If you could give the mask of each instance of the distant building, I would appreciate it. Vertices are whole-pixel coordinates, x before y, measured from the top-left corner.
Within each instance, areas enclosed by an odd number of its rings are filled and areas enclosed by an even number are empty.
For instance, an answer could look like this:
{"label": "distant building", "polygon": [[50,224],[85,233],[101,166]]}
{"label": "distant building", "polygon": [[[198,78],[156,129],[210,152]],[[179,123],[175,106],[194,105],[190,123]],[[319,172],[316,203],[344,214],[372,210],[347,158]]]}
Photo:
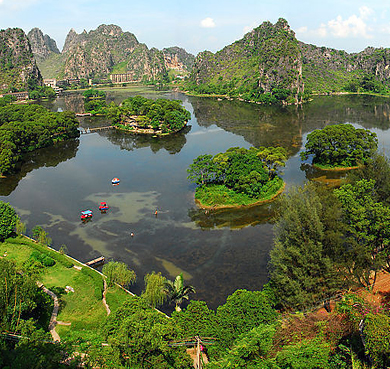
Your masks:
{"label": "distant building", "polygon": [[15,96],[17,100],[27,100],[29,96],[28,91],[21,91],[23,92],[7,93],[2,96],[10,95],[8,96]]}
{"label": "distant building", "polygon": [[57,80],[55,79],[44,79],[43,81],[45,86],[52,87],[54,90],[57,86]]}
{"label": "distant building", "polygon": [[110,74],[110,79],[112,83],[120,83],[135,82],[137,82],[133,80],[133,74],[131,73],[125,73],[121,74]]}

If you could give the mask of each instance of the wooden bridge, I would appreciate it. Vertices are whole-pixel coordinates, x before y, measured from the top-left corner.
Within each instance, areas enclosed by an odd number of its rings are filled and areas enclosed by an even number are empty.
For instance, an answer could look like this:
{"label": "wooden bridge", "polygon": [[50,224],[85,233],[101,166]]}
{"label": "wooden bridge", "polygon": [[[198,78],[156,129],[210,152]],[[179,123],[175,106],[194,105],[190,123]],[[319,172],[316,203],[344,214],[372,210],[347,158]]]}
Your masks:
{"label": "wooden bridge", "polygon": [[105,257],[103,256],[101,256],[97,258],[85,263],[88,266],[92,267],[96,267],[105,263]]}
{"label": "wooden bridge", "polygon": [[80,127],[79,130],[81,134],[87,134],[97,132],[99,131],[113,129],[117,127],[111,125],[109,126],[98,127],[88,128],[90,127],[86,128]]}

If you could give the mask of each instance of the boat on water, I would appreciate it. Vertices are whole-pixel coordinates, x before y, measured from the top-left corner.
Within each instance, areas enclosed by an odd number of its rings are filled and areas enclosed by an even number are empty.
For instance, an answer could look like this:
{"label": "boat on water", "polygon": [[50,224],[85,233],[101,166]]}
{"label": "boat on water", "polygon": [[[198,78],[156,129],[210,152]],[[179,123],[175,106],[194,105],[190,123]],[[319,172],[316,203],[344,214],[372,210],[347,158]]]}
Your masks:
{"label": "boat on water", "polygon": [[109,208],[108,204],[105,202],[101,202],[99,208],[100,211],[103,212],[107,211]]}
{"label": "boat on water", "polygon": [[93,214],[91,210],[86,210],[81,212],[81,220],[85,220],[90,219],[92,218]]}
{"label": "boat on water", "polygon": [[120,182],[121,181],[117,178],[113,178],[112,180],[112,184],[114,185],[118,185]]}

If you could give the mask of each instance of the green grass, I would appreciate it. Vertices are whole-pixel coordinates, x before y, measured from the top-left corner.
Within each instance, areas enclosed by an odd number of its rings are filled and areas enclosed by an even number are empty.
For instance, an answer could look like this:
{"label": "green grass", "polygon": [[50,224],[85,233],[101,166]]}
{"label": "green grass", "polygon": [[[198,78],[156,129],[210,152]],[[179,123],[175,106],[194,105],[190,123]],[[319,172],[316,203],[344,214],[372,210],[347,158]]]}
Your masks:
{"label": "green grass", "polygon": [[112,313],[118,309],[124,302],[130,300],[133,296],[123,290],[117,286],[113,286],[113,287],[108,288],[106,295],[106,300],[108,305],[109,305],[111,312]]}
{"label": "green grass", "polygon": [[[38,278],[46,287],[56,293],[60,300],[60,311],[57,318],[59,321],[70,322],[72,326],[57,326],[57,330],[63,340],[65,340],[80,333],[85,334],[85,331],[97,332],[100,325],[107,315],[101,299],[103,284],[101,275],[95,271],[85,267],[80,270],[73,268],[69,268],[69,261],[75,264],[79,264],[55,251],[22,237],[18,237],[14,239],[9,239],[0,244],[0,255],[3,256],[7,252],[6,258],[15,260],[19,267],[28,259],[34,250],[38,250],[47,254],[55,259],[56,263],[55,266],[43,268]],[[64,290],[66,286],[71,286],[75,292],[66,293]],[[121,296],[116,299],[116,309],[124,298]]]}
{"label": "green grass", "polygon": [[247,206],[270,201],[275,198],[278,194],[282,192],[284,188],[284,184],[283,180],[279,178],[274,185],[266,189],[259,198],[252,198],[242,193],[238,193],[230,189],[223,185],[212,184],[196,188],[195,198],[200,204],[203,207],[228,207]]}

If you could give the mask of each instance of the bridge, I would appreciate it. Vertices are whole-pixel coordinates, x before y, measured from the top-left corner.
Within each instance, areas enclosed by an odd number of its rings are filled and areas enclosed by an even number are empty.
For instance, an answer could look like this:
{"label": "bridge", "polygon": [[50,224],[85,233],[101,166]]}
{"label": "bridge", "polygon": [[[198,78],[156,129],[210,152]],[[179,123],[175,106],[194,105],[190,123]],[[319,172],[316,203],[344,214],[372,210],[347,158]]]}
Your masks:
{"label": "bridge", "polygon": [[103,256],[101,256],[97,258],[85,263],[87,266],[94,267],[98,266],[105,263],[105,257]]}
{"label": "bridge", "polygon": [[113,129],[117,127],[111,125],[109,126],[97,127],[89,128],[79,127],[79,130],[81,134],[88,134],[100,131],[112,129]]}

